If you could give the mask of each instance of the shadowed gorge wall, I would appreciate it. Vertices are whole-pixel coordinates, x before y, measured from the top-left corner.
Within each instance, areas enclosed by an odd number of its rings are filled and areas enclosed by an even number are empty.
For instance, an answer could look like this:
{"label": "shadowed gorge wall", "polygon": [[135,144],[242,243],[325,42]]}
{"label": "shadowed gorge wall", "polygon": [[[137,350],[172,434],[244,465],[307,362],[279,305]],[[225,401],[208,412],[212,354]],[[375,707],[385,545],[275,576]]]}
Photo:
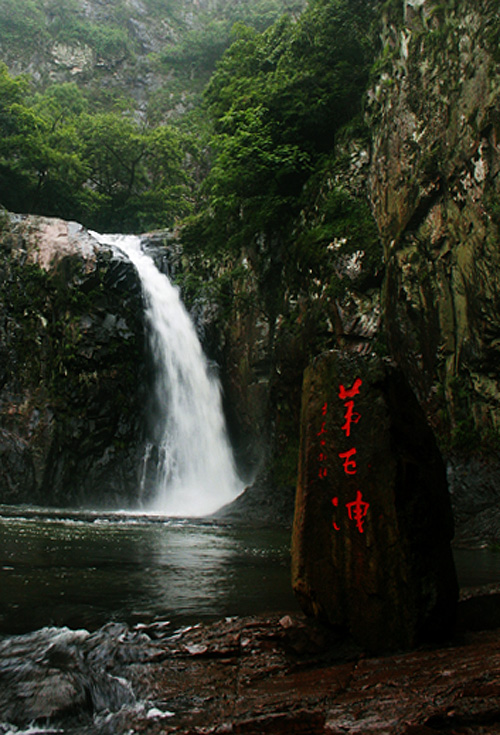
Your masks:
{"label": "shadowed gorge wall", "polygon": [[498,309],[500,251],[498,210],[500,161],[498,145],[500,100],[497,9],[489,2],[472,3],[464,0],[448,4],[429,2],[405,4],[404,21],[398,25],[395,13],[389,10],[385,18],[384,45],[380,73],[371,91],[369,111],[373,127],[373,151],[370,178],[370,197],[384,247],[387,274],[382,294],[389,349],[403,368],[442,438],[452,448],[470,447],[471,441],[497,440],[500,419]]}

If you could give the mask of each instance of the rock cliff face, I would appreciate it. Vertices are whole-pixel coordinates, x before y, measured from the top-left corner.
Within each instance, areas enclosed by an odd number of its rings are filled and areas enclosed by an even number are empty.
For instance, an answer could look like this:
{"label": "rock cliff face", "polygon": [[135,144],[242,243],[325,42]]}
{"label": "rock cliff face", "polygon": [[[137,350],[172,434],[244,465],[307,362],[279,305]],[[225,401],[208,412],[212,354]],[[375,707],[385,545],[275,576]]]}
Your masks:
{"label": "rock cliff face", "polygon": [[373,208],[384,245],[387,272],[382,298],[390,350],[406,373],[439,433],[457,447],[468,445],[475,439],[496,439],[500,427],[499,318],[499,236],[500,98],[497,9],[492,2],[463,0],[445,4],[427,0],[404,3],[404,19],[389,10],[385,20],[384,49],[380,76],[371,93],[371,113],[374,129],[370,192]]}
{"label": "rock cliff face", "polygon": [[[384,248],[386,275],[382,293],[382,308],[389,351],[403,369],[439,439],[449,461],[449,479],[460,538],[473,538],[461,523],[476,515],[479,507],[484,516],[471,535],[477,540],[496,542],[495,508],[499,501],[497,456],[500,421],[499,322],[500,264],[499,231],[500,109],[498,8],[490,1],[457,0],[452,3],[439,3],[432,0],[386,4],[379,74],[369,96],[369,112],[372,128],[372,152],[369,193]],[[472,472],[470,454],[475,454]]]}
{"label": "rock cliff face", "polygon": [[[268,344],[268,416],[275,438],[275,457],[279,457],[279,420],[285,418],[287,440],[282,447],[292,455],[298,448],[289,438],[298,436],[296,416],[282,397],[294,393],[297,406],[298,376],[314,354],[335,347],[359,351],[372,344],[381,320],[388,353],[402,369],[435,432],[449,463],[449,476],[456,516],[462,521],[481,510],[488,514],[498,501],[496,456],[500,426],[500,324],[499,320],[500,226],[500,145],[499,27],[496,4],[487,1],[457,0],[451,4],[431,0],[406,0],[385,3],[381,25],[383,42],[374,81],[367,98],[367,117],[371,131],[371,145],[362,150],[364,158],[349,155],[353,165],[341,177],[342,186],[368,195],[384,249],[384,274],[381,289],[360,290],[354,281],[343,299],[320,303],[332,326],[321,342],[313,339],[315,305],[313,297],[305,298],[302,313],[288,332],[285,312],[269,327],[272,337]],[[478,537],[495,541],[496,532],[481,525]],[[468,469],[471,459],[463,452],[476,454],[473,473]],[[255,380],[259,370],[250,363],[248,372]],[[338,172],[331,171],[331,178],[339,182]]]}
{"label": "rock cliff face", "polygon": [[145,366],[141,292],[135,272],[130,264],[113,256],[111,250],[100,246],[80,225],[42,217],[4,216],[0,236],[0,502],[37,502],[46,505],[123,505],[137,493],[142,439],[141,393],[143,389]]}
{"label": "rock cliff face", "polygon": [[[139,114],[146,114],[149,102],[154,99],[153,107],[160,108],[165,118],[182,114],[193,105],[192,95],[197,94],[224,48],[228,44],[231,24],[237,21],[251,21],[253,13],[261,16],[261,24],[268,25],[277,14],[280,3],[270,5],[259,8],[253,8],[251,3],[236,3],[231,0],[177,0],[173,2],[153,0],[122,0],[112,3],[101,0],[48,0],[42,3],[19,3],[19,7],[5,0],[0,0],[0,12],[4,20],[0,33],[0,56],[13,74],[28,73],[38,87],[44,88],[53,83],[75,82],[79,85],[94,90],[98,95],[124,95],[133,100]],[[303,4],[302,0],[289,0],[282,3],[283,12],[299,11]]]}
{"label": "rock cliff face", "polygon": [[[33,14],[33,8],[29,8],[24,23],[28,42],[24,49],[12,43],[12,37],[6,36],[7,42],[0,46],[2,58],[14,74],[29,73],[37,84],[44,86],[48,84],[75,81],[80,84],[91,85],[97,80],[102,88],[121,93],[125,90],[143,108],[151,96],[171,80],[173,70],[161,67],[152,56],[181,43],[186,34],[200,26],[207,14],[224,13],[226,2],[219,8],[210,0],[182,0],[173,9],[169,3],[162,5],[145,0],[125,0],[117,6],[101,0],[78,0],[72,5],[65,8],[55,3],[46,3]],[[38,42],[35,46],[31,42],[32,26],[37,23],[39,27]],[[16,17],[10,18],[8,8],[1,8],[6,14],[6,22],[16,30]],[[175,104],[183,110],[182,99],[177,98]],[[173,84],[172,97],[178,91]],[[59,33],[53,29],[59,27]]]}

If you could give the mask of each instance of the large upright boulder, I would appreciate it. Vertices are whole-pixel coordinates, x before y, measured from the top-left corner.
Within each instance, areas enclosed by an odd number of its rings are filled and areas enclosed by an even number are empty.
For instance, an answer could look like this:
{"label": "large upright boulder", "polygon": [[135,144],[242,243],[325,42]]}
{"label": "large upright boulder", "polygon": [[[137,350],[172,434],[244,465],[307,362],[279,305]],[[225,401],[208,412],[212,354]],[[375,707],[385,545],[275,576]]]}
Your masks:
{"label": "large upright boulder", "polygon": [[294,590],[304,611],[334,625],[345,626],[370,652],[412,647],[421,640],[445,638],[453,629],[458,589],[450,543],[454,531],[444,465],[432,434],[417,401],[399,370],[378,356],[362,356],[334,351],[320,355],[306,371],[303,395],[299,473],[292,544],[292,570]]}

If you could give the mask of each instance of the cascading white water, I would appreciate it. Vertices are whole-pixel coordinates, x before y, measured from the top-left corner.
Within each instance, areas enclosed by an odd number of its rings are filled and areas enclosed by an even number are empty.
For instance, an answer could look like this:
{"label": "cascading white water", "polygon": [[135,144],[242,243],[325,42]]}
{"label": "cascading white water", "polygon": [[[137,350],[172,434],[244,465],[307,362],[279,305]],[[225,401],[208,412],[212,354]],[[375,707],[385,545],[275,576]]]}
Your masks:
{"label": "cascading white water", "polygon": [[172,285],[167,277],[158,270],[153,260],[141,250],[140,237],[119,235],[93,235],[102,243],[114,246],[124,253],[135,266],[140,277],[146,302],[146,314],[155,369],[155,430],[159,456],[157,470],[155,499],[147,510],[169,516],[201,516],[209,514],[236,498],[243,488],[237,474],[225,427],[219,383],[211,374],[193,323],[181,300],[178,288]]}

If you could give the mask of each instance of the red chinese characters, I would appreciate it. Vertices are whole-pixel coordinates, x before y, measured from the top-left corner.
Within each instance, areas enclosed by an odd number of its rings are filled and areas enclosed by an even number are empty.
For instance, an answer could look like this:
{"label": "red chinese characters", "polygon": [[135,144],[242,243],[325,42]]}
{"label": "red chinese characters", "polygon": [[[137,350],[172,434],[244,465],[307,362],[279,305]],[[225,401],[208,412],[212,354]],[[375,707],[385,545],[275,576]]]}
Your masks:
{"label": "red chinese characters", "polygon": [[[334,497],[332,500],[332,504],[337,508],[339,503],[338,497]],[[340,531],[340,527],[337,524],[335,520],[333,522],[333,526],[336,531]]]}
{"label": "red chinese characters", "polygon": [[[346,437],[350,437],[353,426],[357,424],[361,418],[361,414],[354,410],[355,403],[353,399],[360,394],[362,383],[361,378],[356,378],[351,387],[347,389],[342,383],[339,387],[338,398],[344,402],[345,413],[344,416],[344,423],[341,430],[345,433]],[[370,506],[368,502],[364,501],[361,491],[357,490],[356,497],[354,501],[346,503],[347,514],[350,521],[354,522],[359,533],[364,533],[364,523]],[[349,449],[338,453],[339,458],[343,461],[343,467],[345,475],[355,475],[357,472],[357,463],[355,458],[357,453],[356,447],[354,446]],[[338,508],[339,504],[338,496],[332,499],[333,507]],[[333,526],[336,531],[341,530],[338,524],[334,518]]]}
{"label": "red chinese characters", "polygon": [[356,448],[354,447],[349,450],[338,454],[339,458],[344,459],[343,465],[345,473],[351,475],[357,472],[356,460],[351,458],[356,454]]}
{"label": "red chinese characters", "polygon": [[348,511],[349,519],[355,522],[357,528],[360,533],[364,533],[363,523],[368,511],[369,503],[362,501],[362,492],[358,490],[355,501],[346,504]]}
{"label": "red chinese characters", "polygon": [[356,378],[353,384],[350,389],[346,389],[342,384],[339,387],[339,398],[344,401],[348,398],[353,398],[360,393],[360,388],[362,384],[362,380],[360,378]]}
{"label": "red chinese characters", "polygon": [[350,437],[351,431],[351,424],[353,423],[357,424],[360,418],[361,418],[360,414],[354,411],[354,401],[350,400],[345,403],[346,412],[344,416],[345,422],[342,427],[342,431],[344,431],[347,437]]}

